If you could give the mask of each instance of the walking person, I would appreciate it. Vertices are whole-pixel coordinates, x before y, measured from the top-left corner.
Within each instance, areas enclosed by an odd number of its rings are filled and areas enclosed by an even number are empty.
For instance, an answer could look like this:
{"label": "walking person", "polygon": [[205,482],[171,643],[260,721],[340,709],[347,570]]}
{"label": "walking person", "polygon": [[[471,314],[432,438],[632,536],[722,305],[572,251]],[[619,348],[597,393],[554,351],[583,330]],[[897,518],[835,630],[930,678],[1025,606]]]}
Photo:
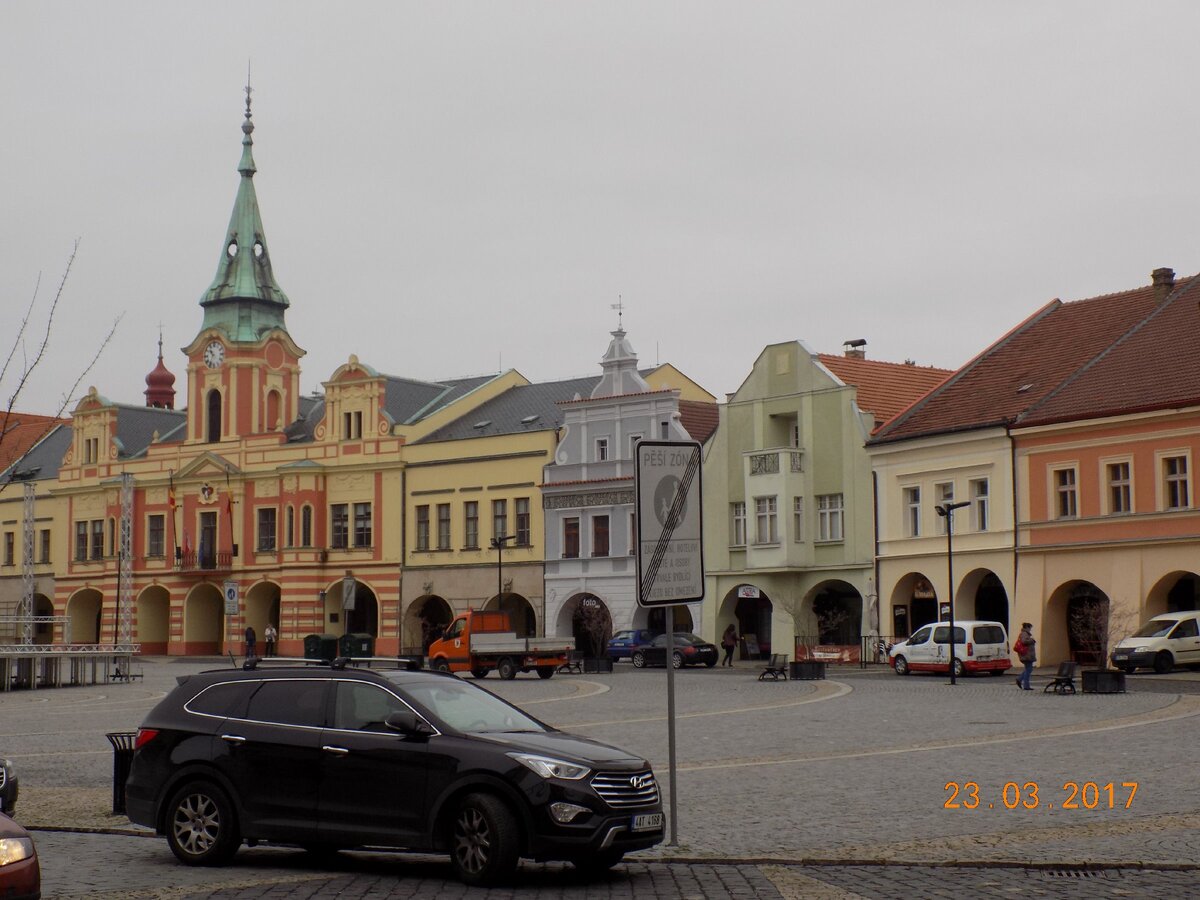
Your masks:
{"label": "walking person", "polygon": [[245,631],[245,642],[246,646],[245,653],[247,659],[252,658],[256,656],[256,633],[253,627],[248,625]]}
{"label": "walking person", "polygon": [[1018,687],[1027,690],[1032,690],[1030,681],[1034,665],[1037,659],[1036,648],[1036,640],[1032,634],[1032,624],[1027,622],[1022,624],[1021,632],[1013,648],[1024,667],[1023,672],[1017,678],[1016,682]]}
{"label": "walking person", "polygon": [[268,623],[265,629],[264,634],[265,643],[264,654],[267,657],[274,657],[276,652],[276,644],[278,633],[273,623]]}
{"label": "walking person", "polygon": [[725,655],[722,665],[725,666],[733,667],[733,655],[738,643],[738,638],[735,625],[731,622],[727,627],[722,637],[721,642]]}

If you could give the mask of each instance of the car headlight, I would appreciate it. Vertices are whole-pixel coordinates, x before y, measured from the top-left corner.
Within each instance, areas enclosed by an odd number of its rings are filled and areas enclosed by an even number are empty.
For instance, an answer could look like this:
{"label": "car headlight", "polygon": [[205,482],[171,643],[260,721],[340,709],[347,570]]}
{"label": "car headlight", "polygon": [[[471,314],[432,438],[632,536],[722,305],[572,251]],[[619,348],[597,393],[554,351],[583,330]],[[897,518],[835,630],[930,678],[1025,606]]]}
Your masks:
{"label": "car headlight", "polygon": [[553,758],[530,754],[516,753],[509,753],[510,757],[533,771],[543,778],[557,778],[569,780],[578,780],[583,778],[591,771],[588,767]]}
{"label": "car headlight", "polygon": [[0,840],[0,867],[25,860],[33,856],[34,852],[34,845],[31,838],[5,838]]}

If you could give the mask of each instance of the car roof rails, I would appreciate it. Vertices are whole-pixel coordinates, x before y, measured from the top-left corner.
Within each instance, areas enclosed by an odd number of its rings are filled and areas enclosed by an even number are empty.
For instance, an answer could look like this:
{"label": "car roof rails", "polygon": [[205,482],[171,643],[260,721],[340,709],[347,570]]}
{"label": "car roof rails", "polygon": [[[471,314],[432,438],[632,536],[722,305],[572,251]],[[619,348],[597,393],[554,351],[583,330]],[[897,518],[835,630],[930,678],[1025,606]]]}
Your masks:
{"label": "car roof rails", "polygon": [[423,667],[419,658],[399,656],[395,657],[344,657],[336,657],[330,664],[335,669],[344,669],[350,666],[355,668],[384,669],[398,669],[410,671],[418,671]]}

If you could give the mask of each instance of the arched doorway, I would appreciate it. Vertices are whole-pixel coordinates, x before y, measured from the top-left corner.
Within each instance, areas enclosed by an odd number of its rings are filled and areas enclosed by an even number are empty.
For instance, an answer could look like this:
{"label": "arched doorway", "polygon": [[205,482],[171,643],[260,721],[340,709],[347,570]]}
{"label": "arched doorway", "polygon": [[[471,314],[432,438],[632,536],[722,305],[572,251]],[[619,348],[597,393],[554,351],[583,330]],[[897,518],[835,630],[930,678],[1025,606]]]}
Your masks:
{"label": "arched doorway", "polygon": [[[1148,619],[1156,615],[1173,612],[1180,612],[1200,609],[1200,577],[1191,572],[1175,571],[1161,578],[1148,593],[1144,618]],[[1139,623],[1134,623],[1132,627],[1138,627]]]}
{"label": "arched doorway", "polygon": [[891,601],[893,620],[891,624],[893,637],[906,638],[923,625],[938,621],[938,598],[930,580],[920,572],[913,572],[907,574],[897,582],[892,592]]}
{"label": "arched doorway", "polygon": [[812,610],[817,644],[826,645],[857,646],[861,643],[863,600],[859,591],[847,582],[838,580],[821,583],[812,593]]}
{"label": "arched doorway", "polygon": [[[1009,598],[1001,580],[995,573],[985,569],[977,569],[969,573],[961,582],[956,602],[956,614],[964,618],[999,622],[1004,625],[1006,632],[1011,632],[1009,617]],[[965,601],[973,594],[975,599],[970,607]]]}
{"label": "arched doorway", "polygon": [[279,585],[270,581],[263,581],[253,585],[246,593],[244,602],[243,613],[246,625],[254,628],[258,643],[258,652],[264,653],[264,635],[268,624],[272,624],[279,630],[279,617],[281,590]]}
{"label": "arched doorway", "polygon": [[716,632],[721,635],[728,624],[733,623],[743,641],[743,658],[766,658],[771,651],[771,636],[773,605],[767,594],[754,585],[742,584],[727,593],[719,611]]}
{"label": "arched doorway", "polygon": [[356,586],[354,608],[346,611],[346,633],[368,634],[378,638],[379,628],[379,617],[377,597],[373,589],[366,582],[358,581]]}
{"label": "arched doorway", "polygon": [[142,653],[148,655],[163,655],[167,653],[169,639],[170,595],[166,588],[160,585],[153,585],[143,590],[135,602],[135,624],[134,633],[136,642],[140,644]]}
{"label": "arched doorway", "polygon": [[612,618],[607,606],[602,599],[592,594],[585,593],[573,596],[560,609],[557,624],[557,634],[562,635],[570,634],[574,640],[576,649],[589,658],[599,658],[605,656],[607,644],[612,636]]}
{"label": "arched doorway", "polygon": [[516,593],[507,593],[500,597],[494,596],[487,601],[483,608],[493,610],[497,609],[507,613],[512,627],[518,636],[535,636],[537,627],[536,615],[530,602],[521,595]]}
{"label": "arched doorway", "polygon": [[[673,620],[674,632],[679,633],[690,633],[695,630],[694,621],[691,609],[686,605],[680,604],[674,606]],[[645,628],[661,634],[666,632],[666,607],[654,607],[646,610],[646,617]]]}
{"label": "arched doorway", "polygon": [[[49,644],[54,642],[54,626],[49,621],[35,622],[33,637],[34,644],[41,645]],[[53,602],[43,594],[37,593],[33,599],[33,616],[44,619],[54,616]]]}
{"label": "arched doorway", "polygon": [[405,639],[408,653],[418,652],[424,654],[431,643],[441,635],[454,616],[452,609],[445,599],[437,595],[425,595],[409,603],[405,624]]}
{"label": "arched doorway", "polygon": [[1093,583],[1081,579],[1064,583],[1053,592],[1047,604],[1039,652],[1039,663],[1048,664],[1067,659],[1086,665],[1095,665],[1104,651],[1103,644],[1111,607],[1108,595]]}
{"label": "arched doorway", "polygon": [[68,600],[66,613],[70,620],[72,644],[96,644],[100,642],[100,619],[102,604],[102,594],[96,589],[84,589],[79,591]]}
{"label": "arched doorway", "polygon": [[224,631],[225,622],[223,593],[216,585],[209,583],[199,583],[191,590],[184,602],[183,617],[183,642],[182,653],[186,655],[221,654],[225,642]]}

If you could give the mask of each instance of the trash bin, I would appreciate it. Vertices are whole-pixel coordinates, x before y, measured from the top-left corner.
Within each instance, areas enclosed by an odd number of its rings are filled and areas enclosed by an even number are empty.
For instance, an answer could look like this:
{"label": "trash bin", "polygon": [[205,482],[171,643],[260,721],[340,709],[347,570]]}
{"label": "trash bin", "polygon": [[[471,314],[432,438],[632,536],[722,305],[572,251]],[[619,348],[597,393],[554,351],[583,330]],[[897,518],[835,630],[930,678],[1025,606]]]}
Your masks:
{"label": "trash bin", "polygon": [[304,637],[304,659],[332,661],[337,655],[338,640],[336,636],[331,634],[311,634]]}
{"label": "trash bin", "polygon": [[349,633],[342,636],[339,640],[339,655],[345,657],[356,657],[361,658],[374,656],[374,636],[368,633]]}
{"label": "trash bin", "polygon": [[136,732],[118,732],[105,734],[114,750],[113,767],[112,814],[122,814],[126,813],[125,791],[126,783],[130,770],[135,748]]}

